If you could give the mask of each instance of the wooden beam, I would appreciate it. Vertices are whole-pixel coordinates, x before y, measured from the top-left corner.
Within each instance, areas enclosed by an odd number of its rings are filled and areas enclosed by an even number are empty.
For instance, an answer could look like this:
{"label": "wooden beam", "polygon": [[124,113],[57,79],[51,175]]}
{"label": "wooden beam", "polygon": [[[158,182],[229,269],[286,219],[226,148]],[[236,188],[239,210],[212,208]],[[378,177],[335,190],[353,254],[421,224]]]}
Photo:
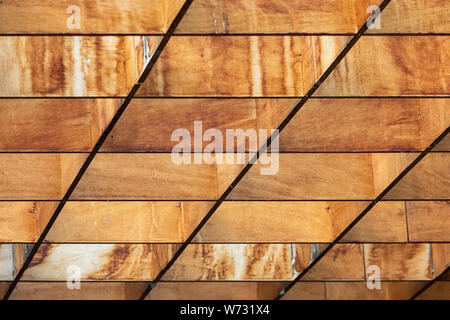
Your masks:
{"label": "wooden beam", "polygon": [[[317,96],[425,96],[448,95],[450,83],[449,72],[449,67],[441,63],[450,59],[450,38],[446,36],[369,36],[361,39],[337,67],[317,92]],[[427,61],[426,65],[422,61]]]}
{"label": "wooden beam", "polygon": [[[48,0],[42,0],[37,3],[30,0],[23,1],[9,0],[0,4],[0,20],[4,22],[0,27],[0,33],[5,34],[125,34],[135,33],[139,34],[162,33],[166,32],[171,22],[183,4],[184,0],[161,0],[139,1],[134,0],[116,1],[98,1],[94,2],[86,0],[74,2],[66,0],[55,2]],[[67,20],[79,13],[79,27],[68,28],[72,23]]]}

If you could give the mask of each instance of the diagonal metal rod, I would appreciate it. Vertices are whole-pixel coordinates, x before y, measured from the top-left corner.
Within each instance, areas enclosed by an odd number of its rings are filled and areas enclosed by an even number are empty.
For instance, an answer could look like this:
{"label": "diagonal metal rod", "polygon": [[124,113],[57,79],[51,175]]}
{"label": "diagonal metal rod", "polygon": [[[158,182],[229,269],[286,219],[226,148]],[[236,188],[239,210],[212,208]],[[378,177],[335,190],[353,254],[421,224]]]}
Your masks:
{"label": "diagonal metal rod", "polygon": [[49,221],[14,279],[3,298],[5,300],[9,299],[13,291],[22,277],[24,273],[31,263],[33,259],[57,218],[89,166],[118,121],[135,95],[140,86],[145,80],[157,61],[173,34],[176,28],[187,11],[193,1],[194,0],[186,0],[175,18],[161,40],[161,41],[151,57],[136,84],[133,85],[128,95],[123,101],[120,107],[107,127],[102,134],[94,147],[80,169],[49,220]]}
{"label": "diagonal metal rod", "polygon": [[[247,164],[214,204],[208,212],[166,265],[158,274],[156,278],[152,281],[140,297],[140,299],[144,299],[158,283],[187,247],[194,239],[203,227],[208,221],[226,198],[256,162],[260,155],[266,152],[273,140],[277,139],[279,134],[287,125],[290,121],[317,90],[355,44],[366,30],[368,29],[367,22],[366,22],[352,38],[338,55],[327,69],[295,106],[277,128],[277,129],[267,140],[264,144]],[[391,0],[384,0],[380,6],[380,10],[375,12],[369,17],[367,21],[372,21],[377,18],[379,14],[388,4]]]}
{"label": "diagonal metal rod", "polygon": [[441,141],[445,138],[450,131],[450,127],[449,127],[437,138],[408,165],[380,194],[353,220],[323,251],[301,272],[297,276],[297,277],[286,286],[274,300],[278,300],[284,295],[301,279],[342,239],[377,203],[383,199],[385,195],[397,185],[405,175],[406,175]]}

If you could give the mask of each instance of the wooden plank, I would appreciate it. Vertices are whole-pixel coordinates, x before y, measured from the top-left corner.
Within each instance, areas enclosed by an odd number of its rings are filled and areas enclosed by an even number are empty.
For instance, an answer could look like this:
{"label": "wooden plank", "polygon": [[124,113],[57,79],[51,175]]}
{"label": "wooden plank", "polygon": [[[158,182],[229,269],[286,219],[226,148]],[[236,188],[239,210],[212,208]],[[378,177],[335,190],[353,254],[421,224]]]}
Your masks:
{"label": "wooden plank", "polygon": [[397,185],[386,194],[385,199],[450,199],[450,153],[430,153],[423,158]]}
{"label": "wooden plank", "polygon": [[[317,96],[372,96],[447,95],[450,91],[450,67],[443,62],[450,59],[450,37],[446,36],[371,36],[361,38],[316,92]],[[422,61],[427,61],[426,65]]]}
{"label": "wooden plank", "polygon": [[[129,90],[136,80],[135,66],[137,62],[134,51],[135,37],[131,36],[35,36],[2,36],[0,40],[0,48],[3,53],[3,62],[0,68],[0,73],[9,75],[0,79],[0,96],[7,97],[59,97],[74,96],[78,97],[89,96],[126,96]],[[151,43],[157,42],[160,37],[156,37]],[[155,49],[154,44],[151,49]]]}
{"label": "wooden plank", "polygon": [[446,201],[408,201],[406,203],[408,222],[409,237],[410,241],[450,241],[450,202]]}
{"label": "wooden plank", "polygon": [[36,240],[37,228],[37,202],[0,202],[0,242],[32,242]]}
{"label": "wooden plank", "polygon": [[300,97],[309,90],[315,80],[314,57],[321,57],[320,66],[328,66],[335,57],[342,49],[345,41],[337,41],[332,37],[325,37],[320,41],[315,41],[309,36],[273,36],[269,37],[255,36],[229,36],[225,37],[205,36],[179,36],[173,38],[167,46],[149,76],[138,92],[137,96],[231,96],[236,97],[247,96],[258,97],[287,96]]}
{"label": "wooden plank", "polygon": [[[326,0],[312,3],[305,0],[284,0],[280,1],[270,0],[253,0],[244,2],[235,0],[220,1],[216,0],[196,0],[177,29],[177,33],[208,33],[223,34],[246,33],[351,33],[357,30],[355,10],[355,3],[361,1],[346,0],[332,1]],[[360,5],[358,15],[365,15],[367,6]]]}
{"label": "wooden plank", "polygon": [[79,27],[68,28],[72,23],[68,19],[76,13],[70,9],[75,4],[67,0],[60,1],[56,3],[49,0],[42,0],[37,3],[30,0],[23,1],[9,0],[3,2],[0,7],[0,20],[4,22],[0,28],[0,33],[47,34],[51,33],[102,34],[117,34],[136,33],[140,34],[157,33],[163,33],[168,29],[168,24],[174,17],[174,11],[178,11],[183,1],[161,0],[139,1],[134,0],[116,1],[99,1],[94,3],[87,0],[79,1],[75,3],[79,11]]}
{"label": "wooden plank", "polygon": [[416,300],[450,300],[450,281],[437,281],[430,287],[425,291],[418,297],[417,296]]}
{"label": "wooden plank", "polygon": [[[46,280],[65,281],[67,277],[67,267],[74,265],[80,267],[81,280],[104,280],[123,281],[127,280],[152,281],[157,274],[173,255],[178,245],[160,244],[43,244],[39,250],[32,263],[23,276],[23,280]],[[276,280],[291,280],[293,276],[290,253],[290,245],[284,244],[254,244],[202,245],[192,244],[187,249],[176,263],[165,276],[164,280]],[[12,262],[9,266],[9,273],[11,273]]]}
{"label": "wooden plank", "polygon": [[[346,242],[407,242],[408,240],[405,211],[405,204],[402,202],[378,202],[344,237],[341,241]],[[338,210],[333,210],[333,224],[336,237],[367,207],[369,203],[353,202],[347,203],[337,202],[332,209],[337,206]]]}
{"label": "wooden plank", "polygon": [[111,99],[82,99],[78,100],[68,99],[1,99],[0,104],[0,151],[30,151],[44,152],[71,151],[86,152],[90,151],[119,105],[119,101]]}
{"label": "wooden plank", "polygon": [[89,199],[133,199],[190,200],[199,199],[212,200],[217,198],[217,191],[216,166],[212,164],[182,164],[178,165],[171,161],[171,154],[98,154],[80,181],[71,198],[72,200]]}
{"label": "wooden plank", "polygon": [[287,244],[194,244],[187,247],[180,257],[164,276],[163,280],[254,280],[291,280],[293,277],[291,250],[291,246]]}
{"label": "wooden plank", "polygon": [[377,265],[380,269],[381,280],[430,280],[433,278],[432,269],[432,259],[430,245],[425,243],[419,244],[364,244],[364,259],[366,268],[371,265]]}
{"label": "wooden plank", "polygon": [[315,199],[319,200],[344,199],[370,199],[374,197],[372,179],[371,159],[370,154],[279,154],[279,169],[276,174],[264,176],[259,174],[261,166],[259,162],[253,166],[231,193],[229,199],[237,200],[252,199],[279,200],[302,199],[308,200]]}
{"label": "wooden plank", "polygon": [[10,297],[11,300],[125,300],[125,286],[128,284],[121,282],[84,282],[80,283],[80,289],[67,289],[67,282],[32,282],[20,281]]}
{"label": "wooden plank", "polygon": [[265,288],[268,284],[280,289],[286,284],[282,282],[273,282],[269,283],[259,282],[160,282],[150,293],[144,300],[248,300],[271,299],[276,295],[272,294],[267,296],[265,292]]}
{"label": "wooden plank", "polygon": [[14,268],[13,270],[14,261],[13,263],[14,259],[13,245],[11,244],[0,244],[0,280],[3,281],[13,280]]}
{"label": "wooden plank", "polygon": [[368,289],[365,282],[325,282],[327,298],[329,300],[407,300],[425,284],[425,282],[416,281],[412,282],[413,281],[390,282],[384,281],[380,283],[381,287],[380,289]]}
{"label": "wooden plank", "polygon": [[[303,280],[364,280],[363,252],[361,244],[338,244],[330,250],[313,268],[308,271]],[[305,267],[299,267],[297,263],[296,268],[296,272],[301,272]]]}
{"label": "wooden plank", "polygon": [[283,296],[281,300],[326,300],[325,282],[298,282]]}
{"label": "wooden plank", "polygon": [[450,125],[450,100],[446,99],[363,99],[310,99],[290,122],[280,135],[280,151],[314,151],[318,152],[361,151],[422,151]]}
{"label": "wooden plank", "polygon": [[392,0],[382,13],[381,22],[381,29],[373,29],[366,31],[369,33],[447,33],[450,28],[450,19],[445,13],[450,11],[450,3],[438,0]]}

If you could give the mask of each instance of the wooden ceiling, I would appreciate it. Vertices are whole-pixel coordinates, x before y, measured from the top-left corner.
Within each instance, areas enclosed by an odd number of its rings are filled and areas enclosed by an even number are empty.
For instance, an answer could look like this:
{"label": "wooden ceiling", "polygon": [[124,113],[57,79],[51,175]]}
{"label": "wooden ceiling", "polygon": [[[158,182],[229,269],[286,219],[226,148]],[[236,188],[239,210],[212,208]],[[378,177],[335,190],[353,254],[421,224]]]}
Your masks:
{"label": "wooden ceiling", "polygon": [[[163,0],[79,1],[81,28],[67,29],[69,1],[4,1],[0,2],[0,212],[0,295],[13,299],[450,299],[450,63],[450,3],[437,0],[246,0]],[[248,163],[255,149],[246,144],[244,163],[175,164],[171,159],[172,131],[186,127],[194,136],[194,121],[202,120],[204,131],[214,127],[225,135],[227,129],[280,129],[279,148],[279,171],[273,175],[260,175],[261,163]],[[68,270],[74,265],[80,267],[81,290],[67,289]],[[366,22],[377,15],[366,8],[379,4],[382,28],[368,30]],[[373,277],[372,265],[380,269],[381,288],[370,290],[366,282]],[[227,155],[240,155],[237,149],[224,147]]]}

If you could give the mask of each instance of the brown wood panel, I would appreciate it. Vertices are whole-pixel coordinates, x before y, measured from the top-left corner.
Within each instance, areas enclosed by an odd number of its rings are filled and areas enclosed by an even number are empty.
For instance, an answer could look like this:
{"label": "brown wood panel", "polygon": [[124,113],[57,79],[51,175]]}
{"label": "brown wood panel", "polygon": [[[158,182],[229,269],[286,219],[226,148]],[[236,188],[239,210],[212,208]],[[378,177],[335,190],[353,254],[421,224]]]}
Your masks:
{"label": "brown wood panel", "polygon": [[390,282],[384,281],[380,283],[381,287],[380,289],[368,289],[365,282],[325,282],[327,297],[328,300],[407,300],[425,285],[426,282],[414,281]]}
{"label": "brown wood panel", "polygon": [[[109,34],[138,33],[142,34],[149,33],[164,33],[167,29],[169,20],[173,19],[174,11],[178,11],[184,1],[162,0],[155,0],[145,1],[133,0],[111,1],[92,1],[86,0],[74,2],[66,0],[56,2],[48,0],[42,0],[37,3],[31,0],[21,1],[9,0],[3,2],[0,7],[0,20],[4,22],[0,27],[0,33],[48,34],[53,33],[100,34],[104,33]],[[80,28],[69,29],[67,20],[75,13],[68,13],[68,8],[73,5],[79,6]]]}
{"label": "brown wood panel", "polygon": [[279,171],[273,175],[261,175],[259,169],[263,166],[259,162],[253,166],[231,193],[229,199],[239,200],[244,199],[286,200],[291,199],[369,199],[374,198],[372,178],[371,158],[369,154],[279,154]]}
{"label": "brown wood panel", "polygon": [[212,200],[217,198],[217,191],[216,166],[205,164],[182,164],[178,165],[171,161],[171,154],[98,154],[86,172],[72,195],[71,200],[90,199],[156,199],[167,200],[178,199],[182,200],[199,199]]}
{"label": "brown wood panel", "polygon": [[427,155],[405,176],[401,180],[397,185],[386,194],[385,199],[450,199],[450,153],[431,153]]}
{"label": "brown wood panel", "polygon": [[357,19],[359,22],[358,26],[362,25],[362,18],[366,16],[366,5],[361,4],[368,1],[338,0],[325,0],[313,2],[305,0],[283,0],[279,1],[271,0],[252,0],[243,2],[236,0],[196,0],[177,29],[176,33],[209,33],[222,34],[245,33],[351,33],[357,30]]}
{"label": "brown wood panel", "polygon": [[450,241],[450,201],[408,201],[406,204],[408,220],[409,237],[410,241]]}
{"label": "brown wood panel", "polygon": [[450,91],[450,69],[446,63],[450,58],[450,36],[371,36],[369,37],[362,37],[340,63],[318,90],[316,94],[320,96],[371,96],[448,95]]}
{"label": "brown wood panel", "polygon": [[289,244],[195,244],[187,247],[180,257],[164,276],[162,280],[289,280],[293,279],[291,248]]}
{"label": "brown wood panel", "polygon": [[430,287],[420,295],[415,299],[417,300],[450,300],[450,281],[437,281]]}
{"label": "brown wood panel", "polygon": [[364,244],[364,257],[366,268],[371,265],[377,265],[380,269],[380,275],[382,280],[429,280],[433,278],[432,269],[432,260],[430,244],[424,243],[419,244]]}
{"label": "brown wood panel", "polygon": [[325,284],[324,282],[297,282],[282,298],[281,300],[326,300]]}
{"label": "brown wood panel", "polygon": [[369,33],[448,33],[450,26],[450,18],[446,13],[450,11],[450,2],[439,0],[392,0],[382,13],[381,18],[381,29],[374,29],[366,31]]}
{"label": "brown wood panel", "polygon": [[280,150],[285,151],[406,151],[422,151],[450,125],[450,100],[446,99],[329,99],[312,99],[307,102],[280,135]]}
{"label": "brown wood panel", "polygon": [[32,36],[2,36],[0,40],[0,48],[3,53],[3,62],[0,67],[0,73],[9,75],[0,81],[0,96],[28,97],[81,96],[126,96],[129,90],[136,79],[133,69],[137,62],[134,52],[134,45],[135,37],[131,36]]}

